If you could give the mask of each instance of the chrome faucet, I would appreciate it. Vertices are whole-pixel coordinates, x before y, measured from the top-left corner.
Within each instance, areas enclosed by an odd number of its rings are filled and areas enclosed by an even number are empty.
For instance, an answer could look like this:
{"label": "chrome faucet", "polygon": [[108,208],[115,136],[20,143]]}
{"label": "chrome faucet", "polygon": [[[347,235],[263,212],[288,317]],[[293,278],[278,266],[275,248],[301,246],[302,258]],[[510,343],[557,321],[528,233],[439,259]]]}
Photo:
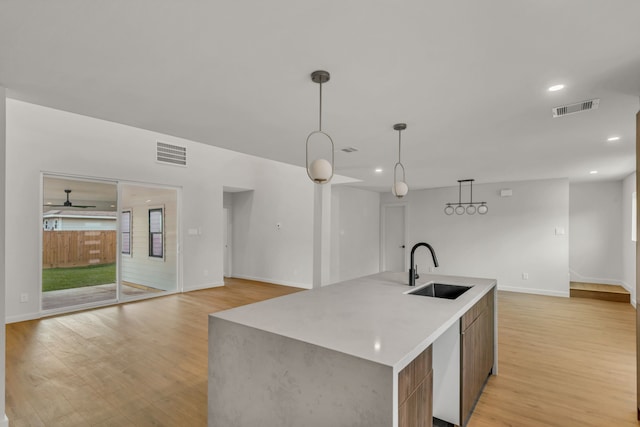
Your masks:
{"label": "chrome faucet", "polygon": [[417,272],[417,264],[414,268],[414,254],[417,248],[421,246],[427,247],[431,253],[433,261],[435,267],[439,266],[435,252],[431,245],[425,242],[421,242],[414,245],[411,250],[410,257],[409,282],[409,286],[415,286],[415,279],[418,277]]}

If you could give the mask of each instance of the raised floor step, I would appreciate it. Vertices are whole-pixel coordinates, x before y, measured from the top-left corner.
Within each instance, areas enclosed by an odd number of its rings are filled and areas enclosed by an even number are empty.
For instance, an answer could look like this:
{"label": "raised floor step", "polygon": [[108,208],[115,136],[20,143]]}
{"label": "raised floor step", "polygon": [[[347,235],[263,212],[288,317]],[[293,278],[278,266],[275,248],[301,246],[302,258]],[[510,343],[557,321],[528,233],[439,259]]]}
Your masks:
{"label": "raised floor step", "polygon": [[570,282],[570,296],[572,297],[589,298],[609,301],[630,303],[630,293],[621,286],[617,285],[576,282]]}

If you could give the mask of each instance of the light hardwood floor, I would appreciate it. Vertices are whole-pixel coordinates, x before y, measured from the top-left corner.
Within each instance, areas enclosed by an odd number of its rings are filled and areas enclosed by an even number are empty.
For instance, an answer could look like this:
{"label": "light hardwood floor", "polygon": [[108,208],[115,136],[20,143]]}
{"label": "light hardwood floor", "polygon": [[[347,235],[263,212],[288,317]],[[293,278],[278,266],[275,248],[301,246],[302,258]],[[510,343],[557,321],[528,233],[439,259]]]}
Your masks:
{"label": "light hardwood floor", "polygon": [[635,311],[631,305],[614,302],[575,298],[563,298],[499,292],[498,318],[499,332],[499,375],[490,378],[472,416],[469,427],[485,427],[512,426],[516,427],[565,426],[623,427],[640,425],[636,420],[635,393]]}
{"label": "light hardwood floor", "polygon": [[[226,287],[181,294],[51,318],[7,325],[7,412],[11,426],[205,426],[207,413],[207,313],[290,293],[297,289],[232,279]],[[499,376],[490,379],[469,423],[469,427],[508,426],[636,426],[635,373],[635,311],[630,305],[585,299],[558,298],[499,292]]]}

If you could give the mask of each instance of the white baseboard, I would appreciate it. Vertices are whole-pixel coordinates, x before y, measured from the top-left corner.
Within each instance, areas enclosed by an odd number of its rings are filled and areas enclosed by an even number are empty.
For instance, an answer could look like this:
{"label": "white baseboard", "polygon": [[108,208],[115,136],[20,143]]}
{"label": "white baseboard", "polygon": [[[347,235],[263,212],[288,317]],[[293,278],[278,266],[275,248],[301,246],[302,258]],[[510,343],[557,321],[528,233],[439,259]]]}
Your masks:
{"label": "white baseboard", "polygon": [[287,286],[306,289],[311,289],[312,285],[310,284],[305,284],[278,280],[270,278],[264,278],[252,276],[234,274],[232,278],[237,278],[241,279],[257,281]]}
{"label": "white baseboard", "polygon": [[516,287],[502,286],[498,283],[498,290],[511,292],[526,293],[531,294],[551,296],[558,297],[569,297],[569,291],[557,291],[540,289],[532,288],[526,288]]}
{"label": "white baseboard", "polygon": [[633,295],[635,293],[632,289],[630,285],[629,285],[625,282],[624,281],[620,281],[619,285],[621,286],[631,294]]}
{"label": "white baseboard", "polygon": [[183,288],[183,292],[187,292],[200,290],[214,288],[224,286],[224,282],[216,282],[214,283],[197,285],[195,286],[187,287]]}
{"label": "white baseboard", "polygon": [[[6,316],[5,319],[5,324],[15,323],[18,322],[38,319],[42,317],[41,316],[40,313],[25,313],[27,314],[23,314],[11,316]],[[1,427],[1,422],[0,425]]]}
{"label": "white baseboard", "polygon": [[9,427],[9,422],[8,418],[5,413],[4,416],[2,420],[0,420],[0,427]]}
{"label": "white baseboard", "polygon": [[570,281],[578,282],[591,283],[602,284],[615,285],[619,285],[624,287],[629,291],[631,290],[624,286],[623,282],[617,279],[603,278],[599,278],[584,276],[580,274],[574,270],[570,269]]}

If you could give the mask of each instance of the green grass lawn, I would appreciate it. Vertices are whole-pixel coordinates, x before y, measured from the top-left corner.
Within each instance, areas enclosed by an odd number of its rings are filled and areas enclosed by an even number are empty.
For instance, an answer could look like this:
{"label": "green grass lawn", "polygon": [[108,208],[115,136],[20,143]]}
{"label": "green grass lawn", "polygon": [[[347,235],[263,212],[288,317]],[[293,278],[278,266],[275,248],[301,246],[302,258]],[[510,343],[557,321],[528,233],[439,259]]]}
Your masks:
{"label": "green grass lawn", "polygon": [[80,267],[43,269],[43,276],[42,280],[43,292],[104,284],[115,283],[116,279],[116,263],[110,264]]}

